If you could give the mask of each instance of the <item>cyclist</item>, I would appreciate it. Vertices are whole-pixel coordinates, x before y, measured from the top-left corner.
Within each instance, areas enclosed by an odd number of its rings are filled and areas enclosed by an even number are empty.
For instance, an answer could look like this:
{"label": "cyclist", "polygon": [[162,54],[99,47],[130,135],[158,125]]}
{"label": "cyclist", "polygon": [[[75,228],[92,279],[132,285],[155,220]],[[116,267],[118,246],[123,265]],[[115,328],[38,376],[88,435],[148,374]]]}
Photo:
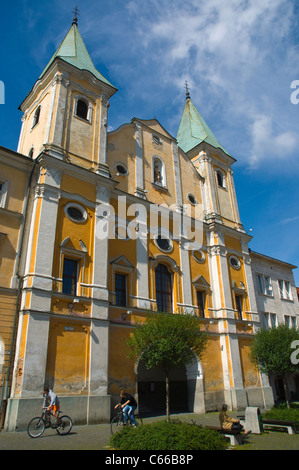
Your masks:
{"label": "cyclist", "polygon": [[129,417],[132,422],[133,426],[136,427],[137,425],[136,420],[135,422],[134,411],[135,411],[137,407],[137,403],[135,399],[132,395],[127,393],[123,390],[122,389],[120,393],[121,400],[122,401],[115,406],[116,409],[119,405],[123,409],[125,425],[127,422]]}
{"label": "cyclist", "polygon": [[57,396],[49,387],[45,387],[44,390],[44,400],[43,405],[44,409],[46,407],[48,412],[49,411],[53,410],[53,414],[56,419],[56,423],[57,427],[59,427],[61,423],[61,421],[59,417],[60,405],[60,404],[59,400]]}

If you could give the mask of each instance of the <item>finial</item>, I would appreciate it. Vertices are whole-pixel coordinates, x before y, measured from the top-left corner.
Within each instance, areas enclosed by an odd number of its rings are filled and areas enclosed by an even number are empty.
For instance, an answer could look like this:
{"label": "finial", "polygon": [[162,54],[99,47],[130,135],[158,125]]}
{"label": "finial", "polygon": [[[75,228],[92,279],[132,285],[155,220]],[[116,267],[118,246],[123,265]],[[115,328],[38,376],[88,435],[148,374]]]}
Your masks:
{"label": "finial", "polygon": [[76,24],[78,24],[78,20],[79,10],[77,4],[74,10],[73,9],[74,16],[72,24],[78,25]]}
{"label": "finial", "polygon": [[190,99],[190,94],[187,81],[185,81],[186,96],[186,100]]}

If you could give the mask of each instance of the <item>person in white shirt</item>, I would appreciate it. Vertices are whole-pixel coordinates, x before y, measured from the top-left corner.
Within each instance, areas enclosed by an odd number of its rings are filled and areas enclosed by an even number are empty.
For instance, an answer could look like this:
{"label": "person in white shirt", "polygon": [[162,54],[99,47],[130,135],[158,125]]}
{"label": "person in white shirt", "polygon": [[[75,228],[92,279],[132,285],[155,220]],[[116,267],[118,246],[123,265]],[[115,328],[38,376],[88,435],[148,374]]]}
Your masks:
{"label": "person in white shirt", "polygon": [[61,421],[59,417],[60,405],[60,403],[58,397],[49,387],[45,387],[44,390],[44,397],[43,408],[47,407],[47,411],[52,411],[55,418],[56,418],[57,426],[61,425]]}

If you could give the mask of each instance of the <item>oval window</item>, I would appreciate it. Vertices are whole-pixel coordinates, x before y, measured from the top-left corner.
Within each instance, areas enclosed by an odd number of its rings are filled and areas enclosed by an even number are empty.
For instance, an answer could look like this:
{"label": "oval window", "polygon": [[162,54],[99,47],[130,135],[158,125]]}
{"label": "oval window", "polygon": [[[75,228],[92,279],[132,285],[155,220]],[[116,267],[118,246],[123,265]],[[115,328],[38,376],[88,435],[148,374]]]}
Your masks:
{"label": "oval window", "polygon": [[192,253],[195,260],[199,263],[205,262],[204,261],[205,259],[205,255],[203,251],[201,250],[194,250]]}
{"label": "oval window", "polygon": [[173,246],[172,247],[172,243],[170,239],[162,236],[160,235],[158,235],[156,239],[156,243],[160,250],[167,252],[171,251]]}
{"label": "oval window", "polygon": [[190,193],[188,194],[188,198],[189,202],[193,205],[196,205],[197,203],[197,201],[194,195]]}
{"label": "oval window", "polygon": [[229,261],[231,265],[234,269],[239,269],[240,267],[240,262],[238,258],[234,256],[230,256]]}
{"label": "oval window", "polygon": [[128,172],[127,168],[122,164],[117,164],[116,167],[117,172],[121,175],[126,175]]}
{"label": "oval window", "polygon": [[87,218],[87,213],[85,209],[81,206],[78,204],[72,203],[70,203],[65,206],[65,214],[67,215],[70,220],[77,222],[84,222]]}

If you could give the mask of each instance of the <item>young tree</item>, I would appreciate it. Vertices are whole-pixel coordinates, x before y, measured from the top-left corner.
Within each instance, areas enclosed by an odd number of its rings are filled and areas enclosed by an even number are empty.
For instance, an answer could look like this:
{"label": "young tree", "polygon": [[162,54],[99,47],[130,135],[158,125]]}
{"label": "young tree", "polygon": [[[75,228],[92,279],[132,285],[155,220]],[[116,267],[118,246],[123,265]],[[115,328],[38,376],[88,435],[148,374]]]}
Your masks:
{"label": "young tree", "polygon": [[137,327],[127,343],[129,348],[129,356],[136,361],[139,357],[144,361],[146,368],[160,367],[164,370],[166,379],[166,413],[168,422],[170,418],[169,389],[169,375],[171,368],[196,361],[196,357],[200,358],[203,354],[207,345],[207,333],[200,330],[200,323],[198,318],[189,314],[174,314],[157,313],[148,315],[145,322]]}
{"label": "young tree", "polygon": [[275,328],[266,329],[262,329],[257,332],[253,341],[250,354],[252,362],[256,364],[259,370],[263,373],[268,374],[272,373],[282,375],[283,379],[286,402],[289,408],[289,395],[287,385],[287,373],[299,372],[299,366],[297,362],[292,359],[294,355],[294,349],[293,342],[299,341],[299,331],[282,324]]}

